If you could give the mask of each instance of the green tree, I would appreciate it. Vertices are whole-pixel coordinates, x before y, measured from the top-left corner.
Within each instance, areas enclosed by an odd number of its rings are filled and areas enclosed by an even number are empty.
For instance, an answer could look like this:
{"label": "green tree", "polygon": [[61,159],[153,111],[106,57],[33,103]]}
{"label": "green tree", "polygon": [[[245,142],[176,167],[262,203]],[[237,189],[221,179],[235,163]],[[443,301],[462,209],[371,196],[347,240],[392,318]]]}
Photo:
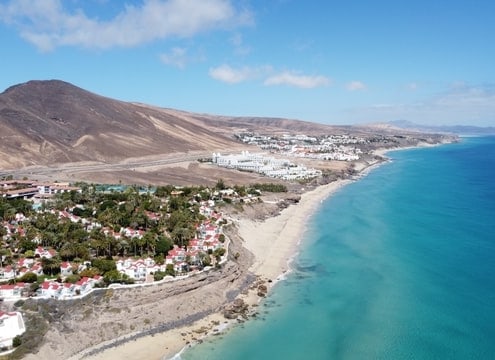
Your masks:
{"label": "green tree", "polygon": [[177,227],[172,231],[171,236],[175,244],[176,244],[182,247],[185,246],[190,239],[193,238],[195,230],[191,228],[187,227]]}
{"label": "green tree", "polygon": [[155,196],[159,197],[160,198],[165,198],[169,196],[170,196],[171,192],[175,190],[174,186],[170,185],[166,185],[168,186],[158,186],[155,191]]}
{"label": "green tree", "polygon": [[167,255],[169,250],[173,249],[173,244],[172,240],[162,235],[159,235],[156,244],[155,253],[158,254],[165,256]]}
{"label": "green tree", "polygon": [[166,272],[158,271],[153,274],[154,276],[154,281],[158,281],[162,280],[166,275],[167,277],[167,273]]}
{"label": "green tree", "polygon": [[163,255],[164,254],[160,254],[154,257],[154,259],[155,263],[159,265],[160,265],[164,264],[165,260],[165,259]]}
{"label": "green tree", "polygon": [[198,257],[199,255],[200,262],[202,265],[203,266],[211,266],[211,260],[210,255],[204,252],[199,252]]}
{"label": "green tree", "polygon": [[56,258],[47,258],[45,257],[41,259],[41,263],[44,274],[53,276],[59,273],[60,273],[60,266],[61,262],[60,259]]}
{"label": "green tree", "polygon": [[116,270],[116,264],[114,260],[102,259],[94,259],[92,262],[92,266],[98,269],[104,274],[110,271],[115,270]]}
{"label": "green tree", "polygon": [[165,273],[168,275],[173,276],[175,277],[175,273],[174,266],[173,264],[168,264],[166,265],[166,269]]}
{"label": "green tree", "polygon": [[221,260],[221,258],[225,253],[226,252],[225,248],[221,247],[223,248],[218,248],[213,251],[213,255],[215,256],[217,263]]}
{"label": "green tree", "polygon": [[8,206],[4,206],[3,211],[3,219],[8,222],[13,221],[11,220],[15,219],[16,209],[12,206],[6,205]]}
{"label": "green tree", "polygon": [[18,245],[19,245],[20,252],[24,253],[27,251],[33,251],[36,249],[37,245],[36,243],[32,241],[25,238],[23,239],[21,239]]}
{"label": "green tree", "polygon": [[38,277],[37,276],[35,273],[31,272],[27,272],[20,278],[19,279],[20,282],[30,283],[34,283],[37,282]]}
{"label": "green tree", "polygon": [[81,279],[81,276],[76,274],[74,274],[66,277],[65,280],[66,283],[70,283],[74,284],[75,283]]}
{"label": "green tree", "polygon": [[226,188],[226,186],[223,179],[218,179],[216,184],[215,187],[216,190],[225,190]]}
{"label": "green tree", "polygon": [[179,210],[184,208],[185,206],[183,198],[178,196],[173,196],[175,197],[171,197],[168,203],[168,206],[169,212],[173,213],[178,211]]}
{"label": "green tree", "polygon": [[117,283],[121,283],[130,284],[134,283],[134,280],[125,274],[123,274],[116,270],[111,270],[104,275],[104,281],[106,284]]}
{"label": "green tree", "polygon": [[157,235],[149,231],[144,234],[142,239],[144,243],[148,254],[150,254],[150,253],[154,255],[157,242]]}
{"label": "green tree", "polygon": [[106,284],[117,283],[121,282],[122,280],[122,274],[118,271],[115,269],[109,271],[104,274],[104,281]]}
{"label": "green tree", "polygon": [[234,188],[235,192],[240,196],[243,197],[247,195],[247,191],[245,186],[235,185]]}

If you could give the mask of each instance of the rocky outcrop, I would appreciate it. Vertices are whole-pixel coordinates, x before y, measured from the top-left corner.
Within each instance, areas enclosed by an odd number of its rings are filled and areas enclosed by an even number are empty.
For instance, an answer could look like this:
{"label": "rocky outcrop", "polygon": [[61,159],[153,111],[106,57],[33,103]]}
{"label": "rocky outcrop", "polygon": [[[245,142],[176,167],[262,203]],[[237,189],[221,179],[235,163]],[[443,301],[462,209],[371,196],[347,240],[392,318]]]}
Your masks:
{"label": "rocky outcrop", "polygon": [[230,319],[236,319],[240,316],[244,318],[247,318],[249,306],[240,298],[237,298],[231,303],[226,306],[223,312],[225,318]]}

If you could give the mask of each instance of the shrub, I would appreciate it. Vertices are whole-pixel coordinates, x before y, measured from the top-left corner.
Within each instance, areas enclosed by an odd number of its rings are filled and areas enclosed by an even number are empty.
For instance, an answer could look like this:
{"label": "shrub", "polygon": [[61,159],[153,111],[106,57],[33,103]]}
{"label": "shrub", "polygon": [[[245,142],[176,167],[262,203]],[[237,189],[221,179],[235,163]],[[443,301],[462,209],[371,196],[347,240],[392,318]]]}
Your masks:
{"label": "shrub", "polygon": [[78,275],[70,275],[66,277],[65,280],[66,283],[71,283],[73,284],[80,280],[82,278]]}
{"label": "shrub", "polygon": [[219,248],[217,249],[213,252],[214,256],[218,257],[219,256],[223,256],[225,254],[226,250],[225,248]]}
{"label": "shrub", "polygon": [[36,274],[32,272],[26,272],[19,280],[20,282],[31,283],[32,283],[36,282],[38,278]]}
{"label": "shrub", "polygon": [[158,271],[154,273],[154,279],[155,281],[159,281],[163,279],[167,274],[166,273],[161,271]]}
{"label": "shrub", "polygon": [[12,346],[15,348],[21,345],[22,343],[22,339],[20,335],[18,335],[13,338],[13,342]]}
{"label": "shrub", "polygon": [[287,192],[287,188],[286,186],[282,184],[262,183],[257,183],[253,185],[252,186],[253,189],[258,190],[269,192]]}
{"label": "shrub", "polygon": [[13,305],[15,306],[13,307],[19,308],[23,306],[25,302],[24,300],[20,300],[16,301]]}
{"label": "shrub", "polygon": [[100,275],[101,273],[101,272],[98,268],[93,267],[86,269],[82,271],[81,271],[79,275],[82,277],[87,277],[91,278],[95,276],[96,275]]}
{"label": "shrub", "polygon": [[112,270],[116,270],[116,265],[114,260],[102,259],[94,259],[92,263],[92,266],[98,268],[103,274]]}

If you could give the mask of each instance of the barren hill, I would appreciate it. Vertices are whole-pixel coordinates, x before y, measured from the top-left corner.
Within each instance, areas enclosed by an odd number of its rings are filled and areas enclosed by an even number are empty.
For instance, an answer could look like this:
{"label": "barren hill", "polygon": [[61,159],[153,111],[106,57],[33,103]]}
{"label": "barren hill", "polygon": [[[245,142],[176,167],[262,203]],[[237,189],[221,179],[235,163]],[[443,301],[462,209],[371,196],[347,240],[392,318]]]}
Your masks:
{"label": "barren hill", "polygon": [[130,157],[137,157],[165,153],[184,153],[189,151],[208,150],[236,146],[233,138],[218,133],[187,116],[143,105],[121,102],[94,94],[62,81],[53,80],[49,81],[31,81],[24,84],[13,86],[0,95],[0,166],[4,168],[82,161],[93,161],[114,162]]}
{"label": "barren hill", "polygon": [[[233,133],[244,131],[277,133],[290,131],[314,134],[348,132],[351,127],[337,127],[303,121],[276,118],[232,117],[190,113],[178,110],[161,108],[143,104],[122,102],[95,94],[63,81],[55,80],[31,81],[10,87],[0,94],[0,168],[15,168],[31,165],[42,165],[82,161],[115,162],[131,157],[198,151],[211,151],[217,149],[230,149],[240,145],[234,138]],[[353,132],[359,132],[358,128],[352,126]]]}

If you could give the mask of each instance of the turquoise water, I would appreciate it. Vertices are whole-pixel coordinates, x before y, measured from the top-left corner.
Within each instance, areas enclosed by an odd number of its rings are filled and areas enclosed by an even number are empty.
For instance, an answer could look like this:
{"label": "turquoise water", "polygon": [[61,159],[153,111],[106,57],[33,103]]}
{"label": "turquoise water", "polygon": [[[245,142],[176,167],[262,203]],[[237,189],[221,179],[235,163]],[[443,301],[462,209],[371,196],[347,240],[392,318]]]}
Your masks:
{"label": "turquoise water", "polygon": [[180,355],[184,359],[495,359],[495,138],[487,138],[464,138],[462,143],[424,149],[417,149],[388,153],[393,161],[374,170],[366,177],[346,187],[326,201],[312,218],[305,234],[300,254],[294,263],[294,270],[285,281],[280,282],[269,298],[261,305],[259,318],[237,327],[220,337],[213,338]]}

